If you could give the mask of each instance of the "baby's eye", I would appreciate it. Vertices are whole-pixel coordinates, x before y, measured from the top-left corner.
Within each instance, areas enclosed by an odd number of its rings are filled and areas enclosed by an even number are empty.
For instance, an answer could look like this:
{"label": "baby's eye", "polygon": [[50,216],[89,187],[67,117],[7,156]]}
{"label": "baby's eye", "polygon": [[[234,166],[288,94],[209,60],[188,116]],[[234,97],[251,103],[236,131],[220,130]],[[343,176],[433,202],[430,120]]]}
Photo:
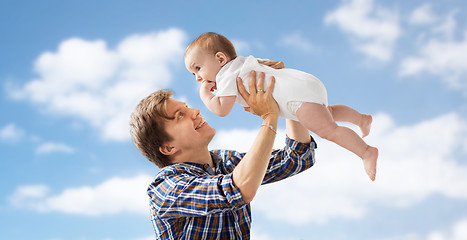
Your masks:
{"label": "baby's eye", "polygon": [[195,67],[195,68],[198,72],[200,69],[200,67]]}

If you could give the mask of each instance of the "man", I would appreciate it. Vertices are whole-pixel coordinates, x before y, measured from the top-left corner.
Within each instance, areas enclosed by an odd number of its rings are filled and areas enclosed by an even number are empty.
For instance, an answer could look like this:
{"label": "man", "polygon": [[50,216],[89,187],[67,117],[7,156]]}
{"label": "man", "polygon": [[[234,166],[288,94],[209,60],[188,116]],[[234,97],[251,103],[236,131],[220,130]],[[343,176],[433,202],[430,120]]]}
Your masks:
{"label": "man", "polygon": [[266,91],[263,90],[264,82],[264,74],[260,74],[256,85],[256,73],[250,73],[249,94],[241,83],[238,84],[240,93],[250,106],[247,110],[261,117],[263,121],[258,134],[249,151],[245,153],[229,150],[208,150],[208,145],[216,132],[203,118],[198,109],[189,108],[185,103],[170,98],[172,92],[165,90],[157,91],[141,101],[132,115],[130,124],[132,137],[135,145],[147,158],[162,169],[148,188],[153,224],[157,239],[250,239],[251,216],[250,203],[253,199],[260,185],[277,181],[291,176],[310,168],[314,162],[314,151],[316,144],[309,134],[308,130],[295,121],[287,120],[287,145],[283,149],[272,151],[279,113],[279,109],[272,96],[274,85],[274,77]]}

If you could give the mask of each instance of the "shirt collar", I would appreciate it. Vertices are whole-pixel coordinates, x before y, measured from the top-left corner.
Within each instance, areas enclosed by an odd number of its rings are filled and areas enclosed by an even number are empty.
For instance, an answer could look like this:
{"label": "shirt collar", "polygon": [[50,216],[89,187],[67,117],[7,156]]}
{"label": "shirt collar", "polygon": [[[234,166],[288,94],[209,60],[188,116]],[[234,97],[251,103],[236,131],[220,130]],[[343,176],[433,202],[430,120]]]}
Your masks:
{"label": "shirt collar", "polygon": [[191,162],[186,162],[173,164],[168,166],[160,172],[164,172],[168,173],[172,171],[169,169],[178,169],[175,171],[190,171],[197,174],[204,174],[208,173],[210,175],[215,175],[219,173],[224,173],[225,171],[222,163],[222,159],[217,155],[211,152],[210,151],[211,158],[213,162],[214,167],[212,169],[209,164],[203,164]]}

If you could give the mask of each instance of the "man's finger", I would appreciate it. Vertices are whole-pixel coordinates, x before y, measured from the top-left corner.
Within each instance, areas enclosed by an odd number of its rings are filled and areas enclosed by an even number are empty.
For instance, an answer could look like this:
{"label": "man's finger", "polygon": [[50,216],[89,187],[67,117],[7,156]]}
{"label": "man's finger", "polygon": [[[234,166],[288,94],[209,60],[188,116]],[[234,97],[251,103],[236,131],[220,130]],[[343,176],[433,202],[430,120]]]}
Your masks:
{"label": "man's finger", "polygon": [[255,71],[251,71],[250,74],[249,85],[249,89],[250,95],[256,95],[257,90],[256,87],[256,73]]}
{"label": "man's finger", "polygon": [[259,75],[257,86],[257,90],[259,91],[263,91],[264,93],[264,83],[265,73],[263,72],[262,71]]}

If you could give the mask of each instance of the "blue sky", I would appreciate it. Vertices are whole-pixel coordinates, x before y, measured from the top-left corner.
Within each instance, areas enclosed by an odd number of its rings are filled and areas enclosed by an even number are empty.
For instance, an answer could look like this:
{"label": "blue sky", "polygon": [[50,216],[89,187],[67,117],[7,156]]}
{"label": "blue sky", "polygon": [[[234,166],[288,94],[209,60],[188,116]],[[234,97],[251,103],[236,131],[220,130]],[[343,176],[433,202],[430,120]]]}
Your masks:
{"label": "blue sky", "polygon": [[[140,240],[153,238],[145,189],[159,169],[143,157],[131,143],[128,132],[128,116],[140,99],[160,88],[174,89],[177,98],[200,110],[217,133],[210,148],[230,148],[247,151],[261,121],[237,106],[229,116],[221,118],[209,113],[198,97],[198,85],[184,67],[183,54],[188,43],[203,32],[212,31],[223,34],[233,41],[239,54],[284,61],[286,66],[309,72],[321,79],[327,87],[329,104],[346,104],[374,117],[372,131],[365,141],[380,148],[377,181],[369,182],[358,158],[334,145],[318,138],[317,163],[312,169],[280,183],[263,186],[252,204],[253,212],[252,238],[263,240],[294,239],[458,240],[467,238],[467,15],[467,4],[462,0],[432,1],[381,1],[373,0],[323,1],[189,1],[21,1],[3,0],[0,4],[0,165],[0,239],[123,239]],[[280,120],[276,148],[283,145],[285,122]]]}

